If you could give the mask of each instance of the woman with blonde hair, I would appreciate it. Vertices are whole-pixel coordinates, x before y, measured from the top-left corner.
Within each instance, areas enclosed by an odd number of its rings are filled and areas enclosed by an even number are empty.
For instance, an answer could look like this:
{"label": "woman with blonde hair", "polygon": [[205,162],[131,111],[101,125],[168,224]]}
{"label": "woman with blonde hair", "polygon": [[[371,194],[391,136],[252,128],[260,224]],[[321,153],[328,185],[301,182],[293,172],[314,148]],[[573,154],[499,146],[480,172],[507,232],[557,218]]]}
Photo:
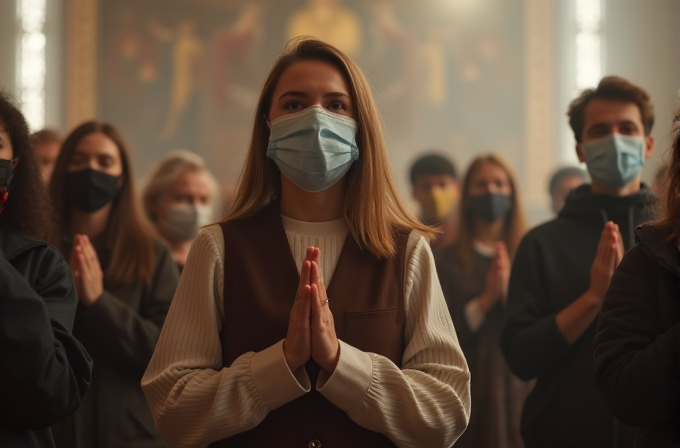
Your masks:
{"label": "woman with blonde hair", "polygon": [[219,202],[219,186],[203,160],[198,154],[183,149],[168,153],[152,171],[142,194],[143,205],[147,215],[159,234],[170,246],[173,259],[181,272],[185,264],[191,244],[198,234],[199,229],[212,221]]}
{"label": "woman with blonde hair", "polygon": [[165,445],[154,427],[153,419],[139,384],[142,375],[152,354],[178,282],[178,273],[166,245],[158,240],[142,212],[134,186],[134,178],[130,154],[120,134],[115,127],[107,123],[92,121],[77,126],[64,141],[50,183],[50,193],[59,221],[53,228],[50,242],[55,245],[69,262],[79,301],[73,332],[95,361],[92,384],[83,404],[72,416],[53,427],[57,447],[85,447],[102,448],[122,446],[160,448]]}
{"label": "woman with blonde hair", "polygon": [[154,413],[158,429],[171,447],[216,446],[279,446],[342,447],[423,446],[450,447],[465,429],[470,408],[468,371],[441,293],[427,239],[432,233],[409,214],[399,198],[391,178],[386,147],[368,83],[355,63],[335,48],[312,38],[291,40],[267,77],[256,110],[251,142],[235,203],[219,224],[204,229],[193,243],[174,302],[142,385]]}
{"label": "woman with blonde hair", "polygon": [[455,446],[465,447],[513,447],[522,445],[519,429],[520,410],[529,387],[511,374],[506,365],[499,347],[499,340],[512,258],[526,229],[526,222],[516,179],[509,164],[494,153],[476,157],[471,163],[463,180],[459,217],[459,235],[456,243],[438,249],[435,253],[436,264],[443,291],[464,353],[474,379],[472,386],[473,413],[467,430]]}

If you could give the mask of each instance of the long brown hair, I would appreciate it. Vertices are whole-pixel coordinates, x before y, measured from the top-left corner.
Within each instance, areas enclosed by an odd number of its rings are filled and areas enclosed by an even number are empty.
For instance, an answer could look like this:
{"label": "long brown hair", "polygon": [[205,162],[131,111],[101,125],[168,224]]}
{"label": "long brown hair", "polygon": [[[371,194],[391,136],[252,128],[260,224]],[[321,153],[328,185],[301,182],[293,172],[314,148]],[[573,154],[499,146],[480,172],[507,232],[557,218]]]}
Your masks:
{"label": "long brown hair", "polygon": [[516,178],[511,167],[503,158],[496,154],[491,153],[476,157],[471,163],[466,172],[463,182],[461,196],[457,242],[455,246],[456,254],[466,271],[472,271],[474,251],[473,246],[474,234],[474,217],[470,211],[469,204],[471,182],[479,169],[486,164],[491,164],[500,168],[504,171],[508,178],[511,188],[512,207],[506,217],[502,240],[506,245],[510,259],[513,259],[522,238],[527,228],[526,219]]}
{"label": "long brown hair", "polygon": [[274,162],[265,157],[270,132],[266,122],[270,107],[273,93],[281,76],[288,67],[301,60],[317,60],[329,63],[338,69],[347,81],[356,107],[358,127],[357,139],[360,155],[348,172],[344,203],[344,217],[353,236],[360,246],[367,249],[378,258],[390,257],[396,253],[395,231],[405,231],[418,230],[430,238],[434,236],[434,231],[420,223],[405,207],[398,194],[391,175],[386,144],[384,140],[378,111],[367,80],[359,68],[351,59],[329,44],[306,37],[290,40],[277,60],[265,82],[257,106],[249,149],[234,203],[221,222],[243,219],[252,215],[270,202],[280,197],[280,171]]}
{"label": "long brown hair", "polygon": [[14,169],[14,176],[8,195],[8,200],[4,205],[4,209],[0,215],[0,224],[5,225],[24,235],[39,239],[46,239],[51,229],[54,213],[50,203],[45,194],[45,188],[39,166],[30,142],[28,125],[10,93],[0,89],[0,124],[9,136],[12,145],[14,158],[18,158],[19,162]]}
{"label": "long brown hair", "polygon": [[676,243],[680,241],[680,102],[674,116],[671,133],[672,143],[670,149],[670,156],[666,162],[666,169],[660,189],[660,200],[661,218],[651,224],[664,230],[668,235],[668,241]]}
{"label": "long brown hair", "polygon": [[69,134],[62,146],[50,183],[50,192],[55,210],[60,219],[51,235],[50,242],[64,251],[62,239],[69,229],[67,204],[64,197],[65,179],[68,165],[79,142],[86,136],[93,133],[103,133],[115,143],[119,151],[123,167],[123,181],[110,213],[105,239],[111,251],[111,257],[104,275],[104,283],[106,287],[113,288],[125,286],[139,280],[150,282],[154,271],[155,257],[153,242],[153,232],[141,209],[134,185],[134,179],[129,152],[120,134],[114,126],[103,122],[90,121],[80,125]]}

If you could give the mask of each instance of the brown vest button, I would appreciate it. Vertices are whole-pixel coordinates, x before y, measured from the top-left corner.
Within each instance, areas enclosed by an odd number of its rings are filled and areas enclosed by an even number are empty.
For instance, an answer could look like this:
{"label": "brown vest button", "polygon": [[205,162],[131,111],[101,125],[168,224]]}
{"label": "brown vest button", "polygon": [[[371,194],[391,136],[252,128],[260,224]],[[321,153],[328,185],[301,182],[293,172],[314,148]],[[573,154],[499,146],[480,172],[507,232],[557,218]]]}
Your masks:
{"label": "brown vest button", "polygon": [[313,439],[308,443],[309,448],[321,448],[321,442],[315,439]]}

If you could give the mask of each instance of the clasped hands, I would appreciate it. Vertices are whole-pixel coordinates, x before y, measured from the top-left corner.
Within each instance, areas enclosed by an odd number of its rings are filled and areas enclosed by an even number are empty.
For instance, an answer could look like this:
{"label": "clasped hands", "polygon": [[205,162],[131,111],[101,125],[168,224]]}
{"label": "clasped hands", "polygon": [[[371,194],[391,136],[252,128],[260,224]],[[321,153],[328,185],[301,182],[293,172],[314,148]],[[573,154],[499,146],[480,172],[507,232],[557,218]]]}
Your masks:
{"label": "clasped hands", "polygon": [[78,298],[80,303],[88,307],[94,304],[100,297],[103,293],[103,274],[97,254],[89,239],[86,235],[75,235],[69,265],[72,274]]}
{"label": "clasped hands", "polygon": [[287,335],[283,345],[285,359],[291,371],[295,371],[306,363],[311,358],[330,375],[335,369],[339,356],[339,342],[336,335],[333,316],[328,305],[326,292],[319,266],[320,249],[308,246],[305,260],[302,265],[299,284],[294,303],[291,310]]}
{"label": "clasped hands", "polygon": [[496,243],[494,256],[489,270],[487,274],[485,286],[483,293],[479,298],[479,305],[482,311],[486,314],[500,301],[504,306],[507,300],[508,287],[511,265],[506,245],[501,241]]}
{"label": "clasped hands", "polygon": [[611,279],[616,268],[621,261],[625,252],[623,241],[618,225],[608,220],[603,230],[599,241],[595,258],[590,269],[590,290],[597,299],[598,305],[601,305],[610,283]]}

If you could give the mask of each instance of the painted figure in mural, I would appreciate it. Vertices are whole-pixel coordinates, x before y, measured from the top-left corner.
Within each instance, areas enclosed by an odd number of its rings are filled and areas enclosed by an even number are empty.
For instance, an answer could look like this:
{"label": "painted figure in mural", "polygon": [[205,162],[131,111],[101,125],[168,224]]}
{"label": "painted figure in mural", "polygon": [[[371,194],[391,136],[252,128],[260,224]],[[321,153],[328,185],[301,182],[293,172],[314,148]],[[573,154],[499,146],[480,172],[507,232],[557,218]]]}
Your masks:
{"label": "painted figure in mural", "polygon": [[[377,60],[385,59],[381,54],[390,54],[384,51],[386,46],[391,46],[397,49],[400,61],[398,70],[396,74],[396,78],[392,78],[389,84],[381,88],[381,93],[384,99],[402,101],[406,99],[412,101],[417,94],[418,45],[412,33],[397,15],[392,2],[388,0],[379,0],[372,5],[372,21],[369,25],[373,27],[373,35],[377,42],[373,44],[376,48],[372,54]],[[408,109],[408,105],[404,107]]]}
{"label": "painted figure in mural", "polygon": [[458,441],[455,447],[472,448],[490,447],[499,448],[513,448],[522,446],[519,427],[521,408],[533,384],[521,380],[511,373],[500,350],[499,344],[503,315],[506,303],[511,264],[520,241],[526,230],[526,221],[516,181],[509,164],[495,153],[476,157],[470,165],[463,181],[459,215],[459,237],[455,244],[443,247],[435,251],[437,270],[451,315],[472,376],[472,412],[468,428]]}
{"label": "painted figure in mural", "polygon": [[240,105],[249,106],[257,100],[257,91],[252,90],[248,87],[236,85],[230,80],[230,65],[235,62],[242,62],[251,56],[257,39],[261,33],[263,8],[259,2],[247,2],[243,7],[234,23],[228,26],[217,28],[212,34],[210,45],[211,56],[210,60],[211,68],[211,80],[212,100],[218,104],[224,103],[228,98],[236,102]]}
{"label": "painted figure in mural", "polygon": [[172,78],[169,98],[168,113],[165,124],[159,135],[160,141],[168,141],[174,138],[180,130],[180,124],[184,114],[190,102],[197,93],[200,86],[200,81],[203,65],[203,44],[196,35],[196,22],[191,19],[183,19],[175,29],[162,26],[158,21],[152,20],[149,24],[149,29],[160,42],[172,43]]}
{"label": "painted figure in mural", "polygon": [[343,6],[340,0],[308,0],[306,6],[293,13],[288,23],[288,37],[292,38],[300,36],[312,36],[332,45],[351,56],[355,56],[360,52],[363,41],[361,23],[359,17],[351,10]]}
{"label": "painted figure in mural", "polygon": [[138,92],[140,85],[155,81],[158,76],[158,45],[143,30],[139,23],[136,11],[129,6],[122,6],[117,12],[116,17],[117,21],[115,33],[111,36],[107,51],[108,55],[108,69],[107,74],[111,83],[128,98],[137,99]]}
{"label": "painted figure in mural", "polygon": [[251,144],[235,202],[221,222],[203,229],[192,245],[178,290],[155,352],[141,383],[155,416],[156,426],[169,446],[176,447],[310,446],[375,447],[450,447],[465,429],[470,411],[468,371],[440,287],[428,241],[433,231],[416,220],[402,204],[391,177],[387,150],[369,84],[357,65],[339,50],[314,38],[290,41],[267,78],[255,112]]}

